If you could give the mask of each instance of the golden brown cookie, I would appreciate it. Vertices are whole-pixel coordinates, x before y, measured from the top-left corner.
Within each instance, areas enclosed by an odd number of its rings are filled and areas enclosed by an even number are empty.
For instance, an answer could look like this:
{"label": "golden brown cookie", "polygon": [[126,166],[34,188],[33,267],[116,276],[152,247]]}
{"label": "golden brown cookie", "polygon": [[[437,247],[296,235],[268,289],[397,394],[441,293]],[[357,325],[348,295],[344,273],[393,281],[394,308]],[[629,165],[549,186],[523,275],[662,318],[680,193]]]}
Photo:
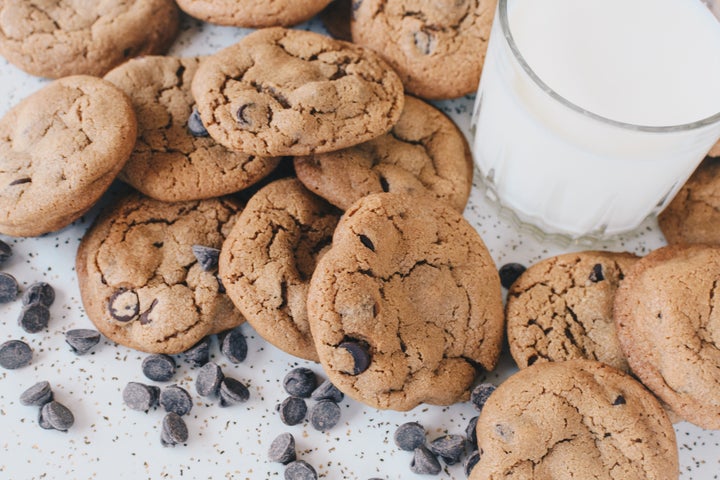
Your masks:
{"label": "golden brown cookie", "polygon": [[406,96],[404,109],[398,121],[389,132],[367,142],[345,149],[328,153],[295,158],[295,169],[300,180],[311,190],[342,209],[346,209],[358,199],[372,193],[390,192],[397,193],[426,193],[448,203],[461,213],[464,209],[472,186],[473,162],[467,140],[451,119],[432,106],[414,97]]}
{"label": "golden brown cookie", "polygon": [[83,238],[77,253],[76,268],[82,299],[87,315],[101,333],[117,343],[143,351],[170,354],[182,352],[192,346],[205,336],[239,325],[244,319],[227,296],[213,267],[201,264],[193,251],[195,245],[219,250],[240,209],[240,204],[228,199],[214,199],[191,202],[165,203],[134,193],[102,212]]}
{"label": "golden brown cookie", "polygon": [[331,0],[177,0],[178,6],[189,15],[207,22],[224,25],[253,28],[259,28],[277,26],[291,26],[306,21],[322,10]]}
{"label": "golden brown cookie", "polygon": [[402,110],[404,97],[402,85],[396,74],[375,54],[369,50],[315,33],[278,27],[256,31],[229,47],[204,60],[196,73],[192,88],[202,120],[211,136],[230,149],[256,155],[304,155],[331,151],[361,143],[384,133],[397,121]]}
{"label": "golden brown cookie", "polygon": [[356,0],[353,4],[353,13],[351,27],[353,41],[376,51],[398,72],[408,92],[427,99],[445,99],[459,97],[477,90],[496,6],[498,0],[445,0],[429,2],[421,0]]}
{"label": "golden brown cookie", "polygon": [[477,434],[480,460],[473,469],[469,479],[569,479],[676,480],[679,476],[679,461],[674,429],[656,398],[631,377],[602,363],[588,360],[573,360],[565,362],[538,363],[513,375],[499,386],[484,405],[477,423]]}
{"label": "golden brown cookie", "polygon": [[229,296],[255,330],[269,342],[284,351],[306,359],[318,360],[307,317],[306,301],[309,284],[318,259],[331,243],[333,231],[340,217],[340,211],[310,192],[295,178],[274,181],[256,193],[250,200],[223,245],[220,260],[220,276]]}
{"label": "golden brown cookie", "polygon": [[456,210],[429,197],[404,194],[382,193],[364,197],[347,210],[336,228],[331,247],[319,261],[312,278],[308,295],[308,316],[320,361],[331,382],[352,398],[377,408],[407,410],[423,402],[444,405],[467,399],[478,366],[492,371],[499,356],[504,324],[499,276],[493,261],[478,233]]}
{"label": "golden brown cookie", "polygon": [[209,137],[194,107],[190,86],[199,64],[199,58],[178,58],[166,56],[145,56],[125,63],[109,72],[105,78],[127,93],[133,103],[138,119],[138,136],[133,153],[118,177],[149,197],[168,202],[194,200],[222,196],[241,190],[255,183],[271,172],[278,164],[280,158],[255,156],[230,151]]}
{"label": "golden brown cookie", "polygon": [[720,296],[717,291],[720,280],[720,246],[696,245],[672,245],[655,250],[640,260],[630,269],[616,293],[614,311],[620,341],[633,373],[680,417],[703,428],[720,429],[720,350],[717,345],[720,334]]}
{"label": "golden brown cookie", "polygon": [[17,236],[35,236],[62,228],[81,216],[95,203],[110,185],[127,160],[134,145],[137,126],[135,114],[127,96],[112,84],[96,77],[79,75],[64,78],[51,83],[23,100],[10,110],[0,121],[0,233]]}
{"label": "golden brown cookie", "polygon": [[537,362],[560,361],[582,358],[601,361],[623,371],[628,371],[628,366],[617,337],[612,311],[615,292],[627,271],[639,258],[631,253],[595,251],[583,251],[548,258],[528,268],[513,284],[508,293],[506,308],[507,331],[511,354],[520,368],[525,368]]}

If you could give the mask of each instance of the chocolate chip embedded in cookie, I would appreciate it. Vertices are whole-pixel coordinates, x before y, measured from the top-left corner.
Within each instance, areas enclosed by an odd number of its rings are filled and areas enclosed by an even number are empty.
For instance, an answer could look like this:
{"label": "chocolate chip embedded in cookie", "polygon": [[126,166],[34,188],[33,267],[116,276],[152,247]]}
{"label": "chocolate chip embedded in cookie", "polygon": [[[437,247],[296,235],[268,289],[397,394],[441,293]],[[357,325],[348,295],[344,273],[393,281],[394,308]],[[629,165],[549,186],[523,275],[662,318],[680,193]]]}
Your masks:
{"label": "chocolate chip embedded in cookie", "polygon": [[152,198],[169,202],[193,200],[216,197],[232,193],[254,184],[271,172],[279,162],[279,158],[254,156],[230,151],[209,137],[194,107],[194,100],[190,91],[190,86],[200,61],[196,58],[180,58],[157,56],[148,56],[128,61],[107,74],[104,78],[113,83],[129,95],[138,117],[138,136],[133,153],[118,177]]}
{"label": "chocolate chip embedded in cookie", "polygon": [[588,360],[573,360],[565,362],[538,363],[513,375],[499,386],[490,397],[478,419],[477,434],[480,460],[472,470],[469,480],[531,478],[614,478],[628,480],[677,480],[679,472],[678,452],[673,427],[656,398],[632,377],[602,363]]}
{"label": "chocolate chip embedded in cookie", "polygon": [[220,261],[220,275],[230,297],[248,321],[261,336],[281,350],[306,359],[317,360],[317,354],[308,323],[306,305],[308,287],[318,259],[330,244],[335,227],[340,217],[340,211],[310,192],[296,179],[284,179],[269,184],[252,197],[222,247]]}
{"label": "chocolate chip embedded in cookie", "polygon": [[169,204],[135,194],[127,197],[103,212],[81,240],[76,260],[76,268],[82,299],[88,317],[103,334],[115,342],[143,351],[172,354],[185,351],[207,335],[231,328],[243,322],[243,318],[226,295],[221,293],[221,285],[216,273],[204,270],[193,253],[193,245],[200,244],[219,248],[232,226],[240,209],[239,204],[227,199],[217,199]]}
{"label": "chocolate chip embedded in cookie", "polygon": [[464,210],[472,185],[473,166],[471,153],[464,135],[450,119],[437,109],[418,99],[406,96],[404,109],[398,121],[389,132],[367,142],[345,149],[328,153],[294,158],[295,169],[300,180],[311,190],[342,209],[346,209],[359,198],[372,193],[390,192],[397,193],[427,193],[440,200],[445,201],[459,211]]}
{"label": "chocolate chip embedded in cookie", "polygon": [[322,10],[331,0],[182,0],[177,0],[178,6],[191,16],[215,24],[254,28],[259,28],[277,26],[291,26],[306,21]]}
{"label": "chocolate chip embedded in cookie", "polygon": [[344,41],[352,42],[352,35],[350,26],[352,15],[352,0],[333,0],[320,12],[319,16],[325,28],[332,37]]}
{"label": "chocolate chip embedded in cookie", "polygon": [[331,382],[342,391],[355,399],[377,408],[408,410],[422,402],[444,405],[467,399],[478,366],[492,371],[498,359],[504,324],[500,284],[496,268],[482,240],[470,224],[454,208],[429,197],[404,194],[380,193],[364,197],[347,210],[336,228],[331,247],[319,261],[312,278],[308,295],[308,313],[312,333],[320,360]]}
{"label": "chocolate chip embedded in cookie", "polygon": [[211,136],[230,149],[254,155],[304,155],[331,151],[361,143],[384,133],[398,120],[403,107],[403,87],[397,75],[373,51],[311,32],[278,28],[270,28],[251,33],[239,42],[205,59],[200,66],[193,81],[192,89],[202,120]]}
{"label": "chocolate chip embedded in cookie", "polygon": [[71,0],[50,0],[41,2],[19,1],[5,1],[0,4],[0,53],[10,62],[33,75],[55,78],[76,74],[102,75],[115,66],[135,56],[164,53],[175,38],[179,24],[178,8],[172,0],[129,0],[118,2],[79,2]]}
{"label": "chocolate chip embedded in cookie", "polygon": [[444,0],[429,2],[414,0],[361,0],[353,2],[352,30],[353,42],[376,50],[399,74],[408,92],[427,99],[443,99],[459,97],[477,90],[496,6],[498,0]]}
{"label": "chocolate chip embedded in cookie", "polygon": [[619,338],[632,372],[680,417],[706,429],[719,429],[720,425],[720,354],[718,343],[720,332],[717,316],[720,299],[717,290],[720,279],[720,246],[694,245],[673,245],[655,250],[641,259],[630,269],[616,293],[614,311]]}
{"label": "chocolate chip embedded in cookie", "polygon": [[124,93],[110,83],[95,77],[79,75],[55,81],[21,101],[0,120],[0,233],[18,236],[35,236],[62,228],[78,218],[92,206],[109,186],[127,160],[134,145],[136,134],[136,118],[130,101]]}
{"label": "chocolate chip embedded in cookie", "polygon": [[639,258],[633,254],[620,252],[585,251],[576,253],[570,253],[548,258],[528,268],[513,284],[508,293],[506,309],[507,331],[511,354],[521,369],[538,362],[561,361],[579,358],[598,360],[624,371],[628,371],[628,366],[617,337],[612,311],[615,292],[627,271]]}

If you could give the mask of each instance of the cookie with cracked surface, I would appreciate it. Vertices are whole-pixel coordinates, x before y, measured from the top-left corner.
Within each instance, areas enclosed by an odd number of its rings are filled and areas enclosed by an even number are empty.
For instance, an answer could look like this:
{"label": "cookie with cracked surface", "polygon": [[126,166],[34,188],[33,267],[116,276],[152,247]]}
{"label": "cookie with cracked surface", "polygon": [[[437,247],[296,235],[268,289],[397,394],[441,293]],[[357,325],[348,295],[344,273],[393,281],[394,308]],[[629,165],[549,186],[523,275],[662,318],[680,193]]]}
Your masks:
{"label": "cookie with cracked surface", "polygon": [[194,100],[190,91],[190,85],[200,62],[199,58],[178,58],[166,56],[148,56],[128,61],[107,74],[105,78],[126,92],[133,103],[138,119],[138,135],[134,150],[123,170],[119,173],[119,178],[152,198],[169,202],[205,199],[229,194],[245,188],[257,182],[270,173],[279,163],[280,158],[255,156],[231,151],[216,142],[208,136],[194,109]]}
{"label": "cookie with cracked surface", "polygon": [[86,233],[77,249],[76,268],[81,296],[87,315],[101,333],[117,343],[146,352],[172,354],[185,351],[207,335],[231,328],[243,322],[243,317],[224,293],[216,272],[204,270],[193,253],[192,245],[202,245],[219,249],[234,223],[241,208],[239,204],[226,198],[174,203],[165,203],[132,193],[101,213]]}
{"label": "cookie with cracked surface", "polygon": [[30,74],[44,77],[57,78],[77,74],[101,76],[114,67],[135,56],[164,53],[172,43],[178,31],[179,23],[179,12],[173,0],[133,0],[86,2],[75,0],[48,0],[42,1],[6,0],[0,3],[0,52],[7,60]]}
{"label": "cookie with cracked surface", "polygon": [[720,429],[720,360],[718,315],[720,296],[716,294],[720,278],[720,246],[698,245],[672,245],[655,250],[641,259],[630,269],[616,293],[614,311],[620,343],[633,373],[679,417],[707,429]]}
{"label": "cookie with cracked surface", "polygon": [[220,262],[220,276],[229,296],[258,334],[283,351],[302,358],[317,361],[318,359],[307,318],[306,302],[310,280],[318,260],[329,246],[341,212],[309,191],[295,178],[275,181],[262,189],[251,198],[222,247]]}
{"label": "cookie with cracked surface", "polygon": [[374,49],[398,72],[408,92],[427,99],[444,99],[460,97],[477,90],[496,6],[498,0],[446,0],[431,2],[420,0],[354,0],[351,30],[354,43]]}
{"label": "cookie with cracked surface", "polygon": [[333,152],[303,157],[295,157],[294,164],[298,177],[309,189],[342,209],[346,209],[361,197],[374,193],[388,192],[399,193],[427,193],[440,200],[447,202],[461,213],[464,209],[472,186],[473,162],[467,140],[451,119],[432,106],[416,98],[406,96],[404,108],[399,120],[388,133],[356,146]]}
{"label": "cookie with cracked surface", "polygon": [[325,7],[331,0],[177,0],[178,6],[189,15],[207,22],[223,25],[252,28],[260,28],[278,26],[292,26],[308,20]]}
{"label": "cookie with cracked surface", "polygon": [[679,461],[674,429],[656,398],[632,377],[600,362],[588,360],[572,360],[565,362],[538,363],[511,376],[490,396],[479,417],[476,428],[480,458],[469,476],[469,480],[516,478],[531,479],[584,478],[636,480],[671,480],[679,477]]}
{"label": "cookie with cracked surface", "polygon": [[456,210],[429,197],[404,194],[380,193],[364,197],[347,210],[336,228],[331,247],[319,261],[312,278],[308,295],[308,316],[320,361],[331,382],[349,396],[376,408],[408,410],[422,403],[445,405],[468,399],[477,364],[488,371],[495,367],[499,355],[504,326],[500,281],[494,262],[477,232]]}
{"label": "cookie with cracked surface", "polygon": [[129,157],[136,137],[136,118],[130,101],[124,93],[108,82],[92,76],[71,76],[52,82],[24,99],[10,110],[0,121],[0,233],[16,236],[35,236],[62,228],[78,218],[90,208],[110,185]]}
{"label": "cookie with cracked surface", "polygon": [[659,226],[669,244],[686,243],[701,243],[720,244],[720,156],[718,157],[706,157],[668,205],[658,216]]}
{"label": "cookie with cracked surface", "polygon": [[518,366],[523,369],[537,362],[556,361],[584,358],[603,362],[623,371],[628,371],[628,365],[618,340],[612,311],[615,293],[626,272],[639,258],[633,254],[624,252],[585,251],[559,255],[545,259],[527,269],[513,284],[508,293],[506,308],[507,332],[510,351]]}
{"label": "cookie with cracked surface", "polygon": [[192,90],[202,119],[210,135],[228,148],[249,154],[275,156],[321,153],[351,146],[371,139],[388,131],[398,119],[403,108],[404,94],[400,79],[376,54],[367,49],[311,32],[276,27],[253,32],[239,42],[205,59],[200,66],[193,81]]}

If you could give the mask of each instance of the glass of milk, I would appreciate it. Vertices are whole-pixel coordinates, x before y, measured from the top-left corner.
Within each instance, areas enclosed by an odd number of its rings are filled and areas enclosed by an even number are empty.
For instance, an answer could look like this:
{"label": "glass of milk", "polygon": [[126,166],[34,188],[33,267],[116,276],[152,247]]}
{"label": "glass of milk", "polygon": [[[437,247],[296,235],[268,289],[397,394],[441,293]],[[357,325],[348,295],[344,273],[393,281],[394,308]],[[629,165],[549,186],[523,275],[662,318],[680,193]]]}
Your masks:
{"label": "glass of milk", "polygon": [[720,136],[720,23],[711,10],[718,11],[720,0],[499,0],[473,115],[473,155],[490,193],[520,218],[547,233],[567,235],[574,238],[607,236],[636,228],[645,218],[660,211],[679,189]]}

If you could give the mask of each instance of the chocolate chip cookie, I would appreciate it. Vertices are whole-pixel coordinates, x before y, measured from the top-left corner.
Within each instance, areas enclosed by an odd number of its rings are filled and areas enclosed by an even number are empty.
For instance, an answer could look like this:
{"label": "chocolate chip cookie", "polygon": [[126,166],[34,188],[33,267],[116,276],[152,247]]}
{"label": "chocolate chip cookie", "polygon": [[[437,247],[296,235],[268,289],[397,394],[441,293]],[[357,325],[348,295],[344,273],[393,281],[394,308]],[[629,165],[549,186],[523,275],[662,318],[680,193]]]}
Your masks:
{"label": "chocolate chip cookie", "polygon": [[631,377],[603,363],[587,360],[573,360],[565,362],[538,363],[513,375],[499,386],[484,405],[477,424],[477,435],[480,460],[472,470],[469,480],[489,479],[592,478],[634,480],[676,480],[679,475],[679,461],[674,429],[656,398]]}
{"label": "chocolate chip cookie", "polygon": [[369,50],[315,33],[276,27],[253,32],[237,43],[204,60],[197,71],[192,88],[203,123],[212,137],[229,149],[260,156],[302,155],[327,152],[351,146],[371,139],[388,131],[398,119],[403,107],[403,87],[397,75],[375,54]]}
{"label": "chocolate chip cookie", "polygon": [[525,368],[537,362],[560,361],[581,358],[601,361],[623,371],[628,371],[628,365],[618,341],[612,312],[615,293],[626,272],[640,258],[630,253],[595,251],[575,252],[548,258],[528,268],[513,284],[508,293],[506,308],[507,330],[511,354],[520,368]]}
{"label": "chocolate chip cookie", "polygon": [[177,0],[178,6],[189,15],[207,22],[224,25],[253,28],[259,28],[277,26],[291,26],[306,21],[322,10],[331,0],[191,0]]}
{"label": "chocolate chip cookie", "polygon": [[472,185],[473,164],[470,150],[464,135],[451,120],[439,110],[416,98],[406,96],[404,109],[398,121],[389,132],[362,144],[335,152],[295,158],[295,169],[300,180],[311,190],[342,209],[346,209],[358,199],[372,193],[388,192],[399,193],[427,193],[440,200],[448,203],[460,212],[464,210]]}
{"label": "chocolate chip cookie", "polygon": [[138,137],[133,153],[118,177],[152,198],[170,202],[202,199],[222,196],[245,188],[255,183],[271,172],[278,164],[279,158],[254,156],[231,151],[214,141],[208,134],[199,118],[190,89],[191,83],[199,64],[199,58],[177,58],[166,56],[147,56],[129,61],[107,73],[105,78],[126,92],[132,101],[138,118]]}
{"label": "chocolate chip cookie", "polygon": [[364,197],[347,210],[336,228],[331,247],[319,261],[312,278],[308,295],[308,313],[311,330],[322,366],[333,384],[351,397],[376,408],[408,410],[422,402],[445,405],[469,398],[469,389],[475,377],[477,365],[491,371],[498,360],[504,325],[500,281],[493,260],[475,229],[453,208],[430,197],[405,194],[381,193]]}
{"label": "chocolate chip cookie", "polygon": [[35,236],[62,228],[78,218],[89,209],[109,186],[127,160],[133,147],[137,129],[136,117],[129,98],[112,84],[96,77],[86,76],[71,76],[52,82],[20,102],[0,120],[0,233],[17,236]]}
{"label": "chocolate chip cookie", "polygon": [[27,1],[11,0],[0,3],[0,52],[7,60],[30,74],[46,77],[57,78],[75,74],[85,74],[101,76],[115,66],[135,56],[164,53],[175,38],[179,25],[179,12],[173,0],[127,0],[112,2],[79,2],[75,0],[59,0]]}
{"label": "chocolate chip cookie", "polygon": [[355,0],[353,4],[353,15],[351,25],[353,42],[376,50],[399,74],[408,92],[427,99],[445,99],[459,97],[477,90],[496,6],[498,0],[445,0],[430,2],[419,0]]}
{"label": "chocolate chip cookie", "polygon": [[720,246],[696,245],[670,245],[656,250],[639,260],[629,271],[616,293],[614,311],[620,343],[633,373],[680,417],[706,429],[720,429],[720,350],[717,345],[720,332],[717,315],[720,299],[717,290],[720,279]]}
{"label": "chocolate chip cookie", "polygon": [[340,215],[338,210],[306,189],[296,178],[274,181],[262,189],[251,198],[223,246],[220,259],[220,275],[230,297],[256,331],[269,342],[284,351],[296,356],[317,361],[317,355],[308,322],[306,305],[308,287],[318,259],[329,246]]}
{"label": "chocolate chip cookie", "polygon": [[219,249],[240,210],[240,205],[228,199],[214,199],[191,202],[165,203],[133,193],[102,213],[81,240],[76,259],[76,268],[82,299],[87,315],[101,333],[117,343],[146,352],[174,354],[190,348],[206,335],[237,326],[244,320],[224,291],[215,271],[199,262],[192,247],[199,246]]}

